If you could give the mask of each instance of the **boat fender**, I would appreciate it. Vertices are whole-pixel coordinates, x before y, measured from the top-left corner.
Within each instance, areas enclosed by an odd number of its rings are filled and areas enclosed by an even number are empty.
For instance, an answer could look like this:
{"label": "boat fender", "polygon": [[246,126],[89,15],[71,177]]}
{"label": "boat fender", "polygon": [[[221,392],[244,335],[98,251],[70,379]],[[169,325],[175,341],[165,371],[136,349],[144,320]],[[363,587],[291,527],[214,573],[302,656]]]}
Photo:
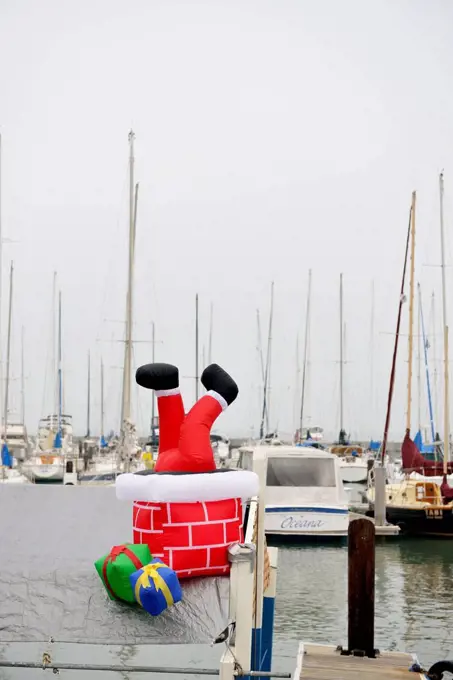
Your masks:
{"label": "boat fender", "polygon": [[444,660],[435,663],[428,671],[426,677],[430,680],[442,680],[444,672],[447,672],[453,674],[453,660]]}

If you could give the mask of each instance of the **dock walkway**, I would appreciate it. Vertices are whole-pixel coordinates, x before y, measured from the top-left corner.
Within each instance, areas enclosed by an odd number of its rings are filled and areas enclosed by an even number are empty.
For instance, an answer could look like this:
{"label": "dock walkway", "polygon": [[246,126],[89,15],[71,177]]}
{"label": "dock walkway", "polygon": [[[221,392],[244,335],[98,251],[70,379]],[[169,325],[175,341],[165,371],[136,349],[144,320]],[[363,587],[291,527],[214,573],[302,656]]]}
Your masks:
{"label": "dock walkway", "polygon": [[335,646],[301,643],[299,649],[296,670],[292,680],[412,680],[421,680],[425,676],[421,673],[414,673],[408,669],[418,660],[412,655],[407,653],[391,652],[382,652],[376,659],[342,655]]}
{"label": "dock walkway", "polygon": [[[372,522],[375,526],[375,537],[394,536],[398,536],[400,532],[400,529],[397,525],[387,524],[383,526],[376,526],[374,518],[366,517],[366,519]],[[365,515],[358,513],[353,512],[349,511],[349,522],[358,519],[363,519]]]}

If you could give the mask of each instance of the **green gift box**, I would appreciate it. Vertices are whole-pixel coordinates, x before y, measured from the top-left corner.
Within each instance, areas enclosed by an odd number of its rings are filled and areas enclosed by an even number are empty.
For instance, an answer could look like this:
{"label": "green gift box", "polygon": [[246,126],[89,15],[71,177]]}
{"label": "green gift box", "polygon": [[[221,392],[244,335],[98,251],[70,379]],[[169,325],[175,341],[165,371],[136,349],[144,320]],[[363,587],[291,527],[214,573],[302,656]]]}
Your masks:
{"label": "green gift box", "polygon": [[148,545],[134,544],[124,544],[115,547],[106,555],[98,559],[95,563],[96,569],[106,589],[110,599],[117,600],[121,600],[132,603],[135,602],[134,592],[131,586],[129,576],[151,562],[152,558]]}

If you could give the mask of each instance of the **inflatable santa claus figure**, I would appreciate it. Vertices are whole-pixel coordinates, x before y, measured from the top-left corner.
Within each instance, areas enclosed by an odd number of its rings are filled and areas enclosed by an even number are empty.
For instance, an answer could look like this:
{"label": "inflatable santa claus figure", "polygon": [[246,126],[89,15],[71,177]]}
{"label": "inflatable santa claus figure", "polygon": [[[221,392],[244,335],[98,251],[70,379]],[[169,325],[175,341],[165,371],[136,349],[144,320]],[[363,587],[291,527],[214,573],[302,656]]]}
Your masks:
{"label": "inflatable santa claus figure", "polygon": [[225,574],[229,569],[227,550],[232,543],[243,541],[243,502],[258,493],[258,479],[256,473],[240,470],[216,469],[210,438],[211,427],[218,417],[238,396],[238,388],[235,382],[220,366],[213,364],[204,370],[200,380],[207,391],[186,415],[179,387],[179,372],[175,366],[160,363],[142,366],[136,372],[137,383],[143,387],[155,390],[158,402],[159,422],[159,452],[155,469],[120,475],[116,483],[117,497],[122,500],[133,500],[133,539],[136,544],[148,544],[153,555],[175,570],[180,578],[197,576]]}

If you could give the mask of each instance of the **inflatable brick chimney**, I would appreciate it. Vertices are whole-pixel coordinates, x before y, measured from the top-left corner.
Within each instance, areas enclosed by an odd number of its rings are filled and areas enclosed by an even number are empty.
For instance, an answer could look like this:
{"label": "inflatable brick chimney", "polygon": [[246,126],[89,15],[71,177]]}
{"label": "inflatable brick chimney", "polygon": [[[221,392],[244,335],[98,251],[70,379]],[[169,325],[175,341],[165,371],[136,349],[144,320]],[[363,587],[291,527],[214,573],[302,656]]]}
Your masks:
{"label": "inflatable brick chimney", "polygon": [[149,364],[138,368],[136,375],[136,382],[143,387],[155,390],[158,402],[159,422],[159,452],[155,469],[142,471],[134,474],[122,474],[117,478],[116,491],[118,500],[133,500],[133,543],[148,545],[153,556],[161,558],[164,563],[175,570],[179,578],[224,574],[229,571],[227,551],[230,544],[243,541],[243,501],[258,493],[258,477],[254,472],[240,470],[216,469],[210,438],[211,427],[218,417],[237,397],[238,388],[235,382],[220,366],[213,364],[204,370],[200,380],[207,391],[185,416],[179,385],[179,373],[177,368],[168,364]]}

